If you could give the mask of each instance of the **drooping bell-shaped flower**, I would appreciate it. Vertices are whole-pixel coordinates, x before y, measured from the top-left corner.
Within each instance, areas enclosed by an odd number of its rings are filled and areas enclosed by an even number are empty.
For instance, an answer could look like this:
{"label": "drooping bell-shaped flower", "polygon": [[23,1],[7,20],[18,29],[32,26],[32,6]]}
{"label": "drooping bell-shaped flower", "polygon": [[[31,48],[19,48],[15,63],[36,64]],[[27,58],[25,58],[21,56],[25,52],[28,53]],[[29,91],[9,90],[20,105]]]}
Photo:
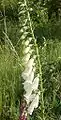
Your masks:
{"label": "drooping bell-shaped flower", "polygon": [[33,67],[31,66],[32,67],[27,67],[22,74],[23,79],[26,80],[29,76],[31,72]]}
{"label": "drooping bell-shaped flower", "polygon": [[34,99],[36,94],[31,94],[28,99],[26,97],[27,104],[28,104],[34,100],[32,99]]}
{"label": "drooping bell-shaped flower", "polygon": [[32,39],[31,36],[30,38],[28,38],[27,42],[26,40],[24,44],[26,45],[24,46],[28,46]]}
{"label": "drooping bell-shaped flower", "polygon": [[31,54],[32,53],[26,53],[28,54],[24,56],[23,59],[23,63],[26,64],[27,64],[28,60],[29,61]]}
{"label": "drooping bell-shaped flower", "polygon": [[23,84],[24,86],[24,90],[27,92],[31,91],[29,90],[32,89],[32,83],[30,83],[27,81],[26,80]]}
{"label": "drooping bell-shaped flower", "polygon": [[39,77],[37,76],[34,80],[32,86],[32,87],[34,91],[38,89],[39,81]]}
{"label": "drooping bell-shaped flower", "polygon": [[34,71],[32,70],[30,74],[26,80],[27,81],[29,82],[27,83],[32,83],[32,82],[34,78]]}
{"label": "drooping bell-shaped flower", "polygon": [[29,76],[32,71],[34,62],[34,58],[31,58],[26,65],[26,67],[24,71],[22,72],[22,76],[25,81]]}
{"label": "drooping bell-shaped flower", "polygon": [[24,54],[27,54],[30,50],[30,46],[28,47],[26,47],[24,51]]}
{"label": "drooping bell-shaped flower", "polygon": [[36,95],[35,96],[35,97],[28,108],[28,112],[31,116],[33,112],[35,107],[36,108],[37,108],[39,103],[39,94],[38,94]]}

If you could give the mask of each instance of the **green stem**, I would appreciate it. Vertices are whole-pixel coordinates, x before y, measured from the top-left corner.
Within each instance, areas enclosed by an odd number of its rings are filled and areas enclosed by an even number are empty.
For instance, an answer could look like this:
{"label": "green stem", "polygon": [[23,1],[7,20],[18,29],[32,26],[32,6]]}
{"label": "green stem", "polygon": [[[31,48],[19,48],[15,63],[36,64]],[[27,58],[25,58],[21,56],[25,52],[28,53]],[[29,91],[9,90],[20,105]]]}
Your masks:
{"label": "green stem", "polygon": [[41,64],[40,59],[38,46],[36,42],[36,39],[35,39],[33,30],[31,21],[30,16],[30,14],[28,10],[27,2],[28,1],[24,0],[26,7],[26,8],[28,12],[28,18],[29,22],[32,35],[34,41],[35,49],[36,47],[36,52],[38,60],[39,70],[41,83],[41,96],[42,102],[41,100],[42,106],[42,120],[45,120],[44,113],[44,102],[43,93],[44,95],[43,88],[43,84],[42,75]]}

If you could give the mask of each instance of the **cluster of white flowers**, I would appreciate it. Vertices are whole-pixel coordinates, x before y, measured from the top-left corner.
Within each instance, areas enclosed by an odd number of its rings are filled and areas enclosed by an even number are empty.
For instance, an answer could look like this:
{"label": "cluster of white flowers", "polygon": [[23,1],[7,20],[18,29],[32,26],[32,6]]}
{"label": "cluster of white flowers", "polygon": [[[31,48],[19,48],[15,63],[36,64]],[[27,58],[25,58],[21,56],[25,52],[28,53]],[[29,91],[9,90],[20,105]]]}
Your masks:
{"label": "cluster of white flowers", "polygon": [[[24,71],[22,73],[22,77],[24,81],[23,85],[24,87],[25,92],[24,97],[25,101],[26,99],[27,105],[27,110],[28,114],[32,115],[32,114],[34,110],[34,109],[38,107],[39,99],[39,97],[40,93],[38,89],[39,81],[39,74],[36,75],[35,73],[36,73],[35,63],[36,57],[37,56],[33,55],[32,44],[29,43],[32,41],[33,37],[28,37],[32,35],[31,34],[33,34],[32,31],[30,35],[30,32],[28,32],[28,30],[30,31],[30,26],[31,28],[30,19],[29,13],[27,13],[28,9],[27,11],[28,8],[27,7],[26,0],[22,1],[24,0],[21,1],[23,2],[19,2],[20,7],[19,8],[19,16],[22,16],[18,18],[20,19],[19,20],[21,24],[20,23],[21,30],[20,28],[21,38],[22,42],[23,40],[22,44],[24,45],[24,52],[23,50],[24,55],[23,60],[25,67]],[[22,21],[21,23],[21,19],[22,17]]]}
{"label": "cluster of white flowers", "polygon": [[24,51],[25,55],[23,61],[24,59],[25,65],[25,69],[22,73],[22,78],[24,79],[24,83],[23,84],[25,92],[24,97],[25,101],[26,100],[28,108],[27,110],[28,114],[32,115],[32,114],[34,110],[34,109],[38,107],[39,99],[40,92],[38,91],[39,79],[39,74],[35,75],[36,68],[35,67],[35,63],[36,57],[34,54],[32,58],[31,56],[32,54],[31,50],[33,49],[31,49],[32,45],[29,45],[29,41],[26,41],[25,43],[25,47],[26,46]]}

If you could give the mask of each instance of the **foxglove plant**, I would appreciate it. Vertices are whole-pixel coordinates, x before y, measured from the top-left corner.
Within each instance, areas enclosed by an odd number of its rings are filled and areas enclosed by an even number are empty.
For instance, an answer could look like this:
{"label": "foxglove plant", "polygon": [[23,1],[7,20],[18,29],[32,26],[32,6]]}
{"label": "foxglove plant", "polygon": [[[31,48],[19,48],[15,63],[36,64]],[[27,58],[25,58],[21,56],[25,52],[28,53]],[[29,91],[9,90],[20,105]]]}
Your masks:
{"label": "foxglove plant", "polygon": [[[42,120],[45,120],[44,113],[44,106],[43,91],[44,90],[43,87],[42,76],[41,65],[39,56],[39,52],[38,47],[36,43],[36,39],[35,39],[32,27],[32,25],[31,21],[28,7],[27,2],[26,0],[22,0],[21,3],[19,0],[19,18],[20,32],[21,36],[20,40],[22,40],[23,49],[23,53],[24,57],[23,56],[24,69],[21,76],[22,76],[23,81],[24,80],[23,84],[24,90],[25,91],[23,97],[23,101],[21,105],[21,109],[20,120],[27,120],[27,114],[32,115],[33,112],[36,107],[37,109],[39,102],[39,97],[40,95],[41,97],[41,101],[42,115]],[[41,85],[40,84],[41,90],[41,95],[40,94],[39,87],[39,81]],[[25,103],[25,105],[23,106],[24,102]],[[38,68],[37,66],[38,64]]]}
{"label": "foxglove plant", "polygon": [[[35,64],[36,56],[34,55],[32,55],[34,51],[31,53],[30,54],[28,50],[28,46],[27,49],[26,56],[27,58],[28,54],[31,56],[27,59],[24,60],[26,60],[24,64],[25,64],[25,69],[22,73],[22,77],[24,81],[23,85],[24,87],[25,92],[24,97],[25,102],[26,100],[27,106],[27,113],[31,115],[32,115],[32,114],[34,110],[34,108],[37,108],[38,106],[39,101],[39,97],[40,93],[38,89],[39,81],[39,75],[38,73],[35,77],[35,70],[36,72]],[[30,48],[30,52],[31,50],[33,48]],[[26,50],[26,47],[25,48]]]}

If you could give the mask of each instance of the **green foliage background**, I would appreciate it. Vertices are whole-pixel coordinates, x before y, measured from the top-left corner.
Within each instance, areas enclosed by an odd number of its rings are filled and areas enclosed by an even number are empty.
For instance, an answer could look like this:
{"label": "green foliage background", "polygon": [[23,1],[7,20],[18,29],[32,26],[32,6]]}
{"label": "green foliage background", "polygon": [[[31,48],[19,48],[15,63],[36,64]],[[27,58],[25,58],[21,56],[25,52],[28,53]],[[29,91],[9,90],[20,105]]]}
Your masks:
{"label": "green foliage background", "polygon": [[[20,31],[18,15],[18,0],[0,0],[0,120],[18,120],[19,118],[20,101],[21,101],[23,91],[21,81],[21,74],[22,70],[21,61],[22,60],[21,41],[17,44],[20,38]],[[33,24],[32,24],[34,31],[35,38],[37,39],[37,43],[39,47],[40,58],[42,66],[42,74],[45,91],[44,93],[45,111],[45,120],[61,120],[61,21],[60,16],[57,22],[56,17],[55,19],[55,13],[49,21],[48,19],[48,8],[45,0],[43,4],[43,1],[32,0],[28,0],[28,5],[31,18]],[[40,115],[41,117],[40,110],[41,112],[41,108],[39,104],[39,108],[35,110],[32,116],[33,117],[29,117],[30,120],[41,120]],[[7,28],[7,34],[13,45],[18,54],[17,54],[13,51],[12,47],[9,43],[8,40],[6,41],[6,38],[3,32],[4,31],[5,33]],[[5,24],[5,19],[6,21],[6,27]],[[5,16],[4,14],[5,11]],[[6,42],[7,42],[7,44],[5,43]],[[31,9],[32,7],[32,11]]]}

